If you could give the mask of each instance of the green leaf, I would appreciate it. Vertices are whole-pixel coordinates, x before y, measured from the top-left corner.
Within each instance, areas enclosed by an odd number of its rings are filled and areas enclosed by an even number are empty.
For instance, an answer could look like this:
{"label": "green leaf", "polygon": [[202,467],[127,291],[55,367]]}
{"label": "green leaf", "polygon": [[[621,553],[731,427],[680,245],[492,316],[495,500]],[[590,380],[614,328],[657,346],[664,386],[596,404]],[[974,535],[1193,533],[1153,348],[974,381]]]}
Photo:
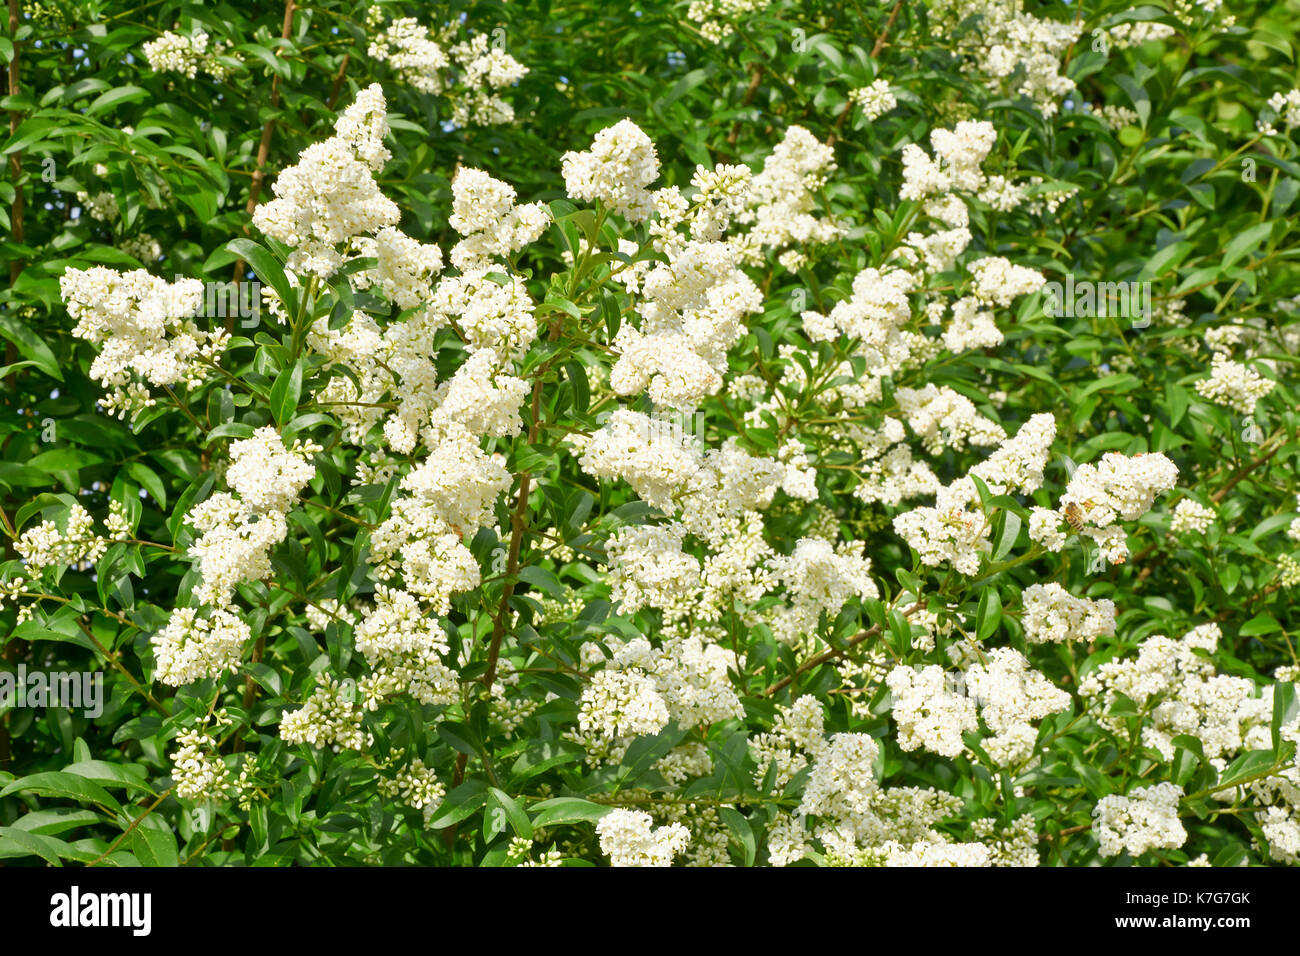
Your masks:
{"label": "green leaf", "polygon": [[479,780],[471,780],[455,788],[447,794],[443,801],[428,821],[427,826],[433,829],[441,829],[459,822],[477,811],[484,806],[488,798],[487,785]]}
{"label": "green leaf", "polygon": [[995,632],[1002,618],[1002,604],[997,588],[991,585],[984,588],[979,601],[977,613],[977,638],[984,641]]}
{"label": "green leaf", "polygon": [[148,91],[138,86],[128,85],[107,91],[96,98],[86,110],[86,116],[93,116],[111,109],[121,104],[145,98],[149,95]]}
{"label": "green leaf", "polygon": [[265,248],[249,239],[238,238],[228,242],[226,247],[248,262],[258,277],[270,285],[282,301],[288,314],[293,315],[297,308],[297,296],[288,279],[280,262]]}
{"label": "green leaf", "polygon": [[63,375],[58,361],[47,343],[25,324],[12,315],[0,312],[0,335],[12,343],[20,354],[33,363],[44,373],[62,383]]}
{"label": "green leaf", "polygon": [[992,561],[1001,561],[1014,547],[1022,525],[1022,519],[1014,512],[1005,510],[1002,514],[1002,526],[992,554]]}
{"label": "green leaf", "polygon": [[270,393],[270,409],[277,424],[282,426],[292,419],[300,401],[303,377],[303,363],[301,359],[289,368],[282,370],[276,378]]}
{"label": "green leaf", "polygon": [[733,807],[723,807],[718,810],[719,815],[741,849],[743,857],[743,865],[747,867],[753,867],[756,855],[756,840],[748,819]]}
{"label": "green leaf", "polygon": [[1297,689],[1295,683],[1279,682],[1273,685],[1273,709],[1271,721],[1271,740],[1274,753],[1279,759],[1282,745],[1281,728],[1293,725],[1300,714],[1300,701],[1297,697]]}
{"label": "green leaf", "polygon": [[141,485],[157,503],[160,508],[166,508],[167,499],[166,489],[161,479],[155,471],[141,462],[136,461],[128,464],[125,470],[128,475],[138,481]]}
{"label": "green leaf", "polygon": [[1266,612],[1261,612],[1241,627],[1239,632],[1240,636],[1255,636],[1281,630],[1281,626],[1274,617]]}
{"label": "green leaf", "polygon": [[1227,789],[1257,777],[1275,764],[1274,753],[1270,750],[1253,750],[1242,754],[1228,765],[1220,776],[1217,786]]}
{"label": "green leaf", "polygon": [[121,806],[102,786],[81,776],[65,772],[41,772],[17,779],[0,791],[0,798],[19,792],[51,797],[69,799],[106,808],[114,812],[121,812]]}
{"label": "green leaf", "polygon": [[67,855],[67,843],[49,836],[30,832],[11,826],[0,828],[0,858],[8,858],[32,855],[39,856],[52,866],[58,867],[62,866],[61,857]]}
{"label": "green leaf", "polygon": [[498,788],[489,788],[484,820],[484,837],[489,843],[509,825],[518,837],[531,840],[533,833],[533,828],[526,813],[515,800]]}
{"label": "green leaf", "polygon": [[175,836],[170,829],[160,829],[137,827],[132,833],[132,851],[143,865],[154,867],[174,867],[180,864]]}
{"label": "green leaf", "polygon": [[612,811],[613,807],[574,797],[558,797],[539,802],[530,808],[534,814],[532,822],[534,827],[541,827],[584,822],[595,822]]}
{"label": "green leaf", "polygon": [[564,365],[566,374],[574,390],[574,407],[580,413],[585,414],[588,410],[590,403],[590,388],[585,370],[580,362],[570,361]]}
{"label": "green leaf", "polygon": [[1220,264],[1222,269],[1227,269],[1257,247],[1272,232],[1273,222],[1266,222],[1254,226],[1235,236],[1225,244],[1223,257]]}
{"label": "green leaf", "polygon": [[80,777],[105,787],[121,787],[133,792],[139,792],[151,795],[157,795],[145,782],[146,772],[144,768],[137,765],[121,765],[93,759],[79,762],[65,767],[62,772]]}

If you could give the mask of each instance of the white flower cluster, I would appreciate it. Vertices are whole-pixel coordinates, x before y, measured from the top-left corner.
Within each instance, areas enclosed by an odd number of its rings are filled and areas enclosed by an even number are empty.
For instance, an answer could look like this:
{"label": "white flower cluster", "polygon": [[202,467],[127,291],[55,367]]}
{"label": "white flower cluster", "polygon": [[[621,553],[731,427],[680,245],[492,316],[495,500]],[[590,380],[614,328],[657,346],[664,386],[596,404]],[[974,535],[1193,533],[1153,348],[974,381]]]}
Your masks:
{"label": "white flower cluster", "polygon": [[947,449],[962,451],[968,444],[985,447],[1005,441],[1006,435],[1000,425],[980,414],[971,400],[949,387],[927,384],[922,389],[900,388],[896,393],[899,409],[913,432],[921,442],[927,452],[936,455]]}
{"label": "white flower cluster", "polygon": [[393,501],[389,517],[373,531],[371,560],[379,577],[390,578],[401,574],[407,590],[429,604],[437,614],[450,611],[450,595],[478,587],[481,570],[463,540],[492,523],[492,510],[497,497],[510,486],[510,477],[500,461],[483,453],[477,440],[464,426],[451,426],[431,448],[429,456],[401,479],[400,488],[408,494]]}
{"label": "white flower cluster", "polygon": [[[784,243],[787,239],[762,233],[761,223],[743,237],[722,238],[731,223],[752,223],[762,216],[762,174],[753,178],[744,166],[698,167],[691,181],[696,193],[689,201],[678,187],[648,190],[660,170],[652,142],[628,119],[598,133],[589,152],[564,154],[564,174],[570,198],[599,201],[635,222],[655,218],[648,224],[654,249],[664,261],[642,258],[616,268],[612,274],[633,297],[641,324],[622,323],[614,342],[620,356],[610,374],[610,386],[617,395],[633,395],[647,389],[655,404],[688,411],[721,388],[727,349],[744,335],[744,316],[762,308],[762,293],[737,265],[765,242]],[[626,257],[639,251],[637,244],[620,239],[618,252]]]}
{"label": "white flower cluster", "polygon": [[[276,198],[255,207],[252,223],[265,234],[296,248],[287,261],[288,270],[329,278],[346,262],[345,249],[357,239],[376,236],[386,227],[395,227],[401,215],[396,204],[382,194],[373,177],[390,156],[382,141],[388,130],[385,101],[379,84],[373,84],[361,93],[335,124],[336,136],[304,148],[296,164],[283,171],[271,188]],[[419,272],[424,263],[406,271]]]}
{"label": "white flower cluster", "polygon": [[375,710],[381,698],[397,693],[405,693],[422,703],[448,705],[459,701],[459,688],[456,673],[441,660],[449,651],[446,637],[439,622],[425,614],[415,596],[376,584],[374,606],[356,627],[354,635],[355,644],[372,670],[372,675],[360,684],[368,709]]}
{"label": "white flower cluster", "polygon": [[1076,468],[1059,503],[1058,514],[1074,514],[1082,525],[1079,533],[1092,538],[1105,558],[1113,564],[1121,564],[1128,556],[1127,538],[1118,520],[1134,521],[1151,509],[1156,496],[1173,488],[1177,482],[1178,468],[1162,453],[1140,453],[1130,457],[1116,452],[1108,452],[1096,464],[1086,463]]}
{"label": "white flower cluster", "polygon": [[62,531],[55,521],[47,519],[23,532],[14,543],[14,549],[20,556],[29,573],[38,574],[47,567],[88,567],[97,562],[107,549],[110,540],[121,540],[130,536],[122,505],[114,500],[110,505],[110,513],[104,521],[110,536],[106,538],[94,532],[92,515],[79,504],[71,503],[64,518]]}
{"label": "white flower cluster", "polygon": [[489,176],[480,170],[462,167],[452,181],[453,207],[449,222],[464,238],[452,249],[451,260],[461,271],[491,267],[493,257],[507,257],[536,240],[550,223],[549,213],[542,203],[517,205],[515,188]]}
{"label": "white flower cluster", "polygon": [[150,233],[141,233],[137,236],[124,238],[117,245],[122,251],[146,265],[152,264],[162,257],[162,249],[160,244]]}
{"label": "white flower cluster", "polygon": [[1127,126],[1138,126],[1141,118],[1137,112],[1121,105],[1106,104],[1096,108],[1096,112],[1100,115],[1104,122],[1114,133]]}
{"label": "white flower cluster", "polygon": [[820,218],[814,214],[817,193],[836,169],[833,149],[820,141],[802,126],[791,126],[764,162],[763,168],[753,176],[752,188],[746,193],[744,207],[736,213],[736,222],[750,228],[732,240],[740,260],[751,265],[761,264],[763,250],[785,251],[779,258],[781,265],[793,272],[804,262],[804,254],[795,247],[832,242],[845,234],[848,226],[831,218]]}
{"label": "white flower cluster", "polygon": [[364,750],[373,743],[373,735],[363,730],[364,709],[357,704],[358,689],[350,682],[337,682],[327,675],[321,675],[315,690],[301,708],[283,715],[280,727],[281,738],[291,744],[305,743],[315,747],[331,747],[336,754],[343,749]]}
{"label": "white flower cluster", "polygon": [[[1277,118],[1282,120],[1288,132],[1300,125],[1300,89],[1293,89],[1285,93],[1277,92],[1273,94],[1267,102],[1268,108],[1275,114]],[[1272,123],[1261,118],[1257,123],[1257,128],[1261,135],[1268,136],[1280,135]]]}
{"label": "white flower cluster", "polygon": [[232,442],[227,481],[236,494],[219,491],[185,514],[185,523],[200,532],[187,554],[196,561],[201,580],[193,595],[207,609],[181,607],[174,609],[167,626],[152,637],[161,680],[176,687],[207,677],[216,677],[238,667],[250,630],[233,607],[234,588],[241,583],[263,579],[273,573],[268,553],[287,536],[286,515],[316,471],[306,458],[321,447],[299,440],[287,449],[274,426],[264,426],[247,439]]}
{"label": "white flower cluster", "polygon": [[663,611],[669,621],[689,615],[695,602],[701,571],[700,560],[682,550],[685,529],[678,522],[664,526],[643,525],[618,529],[606,542],[609,570],[607,581],[611,590],[611,599],[618,602],[625,613],[634,613],[644,607],[654,607]]}
{"label": "white flower cluster", "polygon": [[426,766],[421,758],[417,757],[397,771],[393,777],[380,776],[377,783],[380,793],[391,798],[399,798],[410,807],[423,811],[427,820],[441,803],[446,793],[446,788],[438,779],[433,769]]}
{"label": "white flower cluster", "polygon": [[490,45],[486,35],[481,33],[450,48],[451,56],[458,69],[456,84],[451,91],[453,123],[463,127],[473,125],[498,125],[512,122],[515,117],[514,107],[500,96],[500,91],[517,84],[530,70],[504,50]]}
{"label": "white flower cluster", "polygon": [[677,422],[653,417],[626,409],[619,409],[613,413],[587,444],[580,460],[581,470],[595,477],[616,477],[628,482],[643,501],[667,512],[674,510],[673,498],[686,491],[702,466],[703,448],[699,440],[685,432]]}
{"label": "white flower cluster", "polygon": [[771,0],[692,0],[687,12],[688,19],[699,26],[699,32],[707,39],[715,43],[719,43],[731,35],[735,30],[736,24],[770,5]]}
{"label": "white flower cluster", "polygon": [[[542,204],[516,205],[514,189],[478,170],[462,169],[454,180],[451,223],[463,237],[449,257],[461,274],[437,279],[443,262],[439,247],[418,242],[396,228],[397,206],[380,193],[372,175],[390,156],[382,142],[388,131],[385,103],[379,85],[372,85],[339,117],[333,138],[305,149],[298,165],[285,172],[276,185],[277,198],[259,207],[254,219],[269,234],[295,246],[289,265],[327,277],[352,258],[375,257],[376,265],[348,276],[354,288],[377,290],[398,308],[415,311],[383,326],[360,310],[341,328],[332,330],[324,316],[309,331],[308,344],[335,364],[348,367],[356,376],[333,376],[321,399],[335,404],[335,414],[345,423],[344,439],[359,445],[381,421],[386,444],[398,454],[410,454],[421,441],[431,448],[469,436],[514,434],[519,428],[518,412],[528,387],[508,372],[508,361],[526,350],[537,334],[534,306],[520,278],[512,276],[503,284],[489,277],[504,268],[498,262],[537,238],[550,220]],[[453,325],[472,354],[448,382],[437,382],[434,335]]]}
{"label": "white flower cluster", "polygon": [[667,707],[653,679],[637,669],[621,670],[606,669],[596,673],[583,689],[579,712],[579,729],[582,734],[609,738],[632,737],[656,734],[670,722]]}
{"label": "white flower cluster", "polygon": [[654,208],[654,199],[647,187],[658,178],[660,168],[655,146],[646,134],[630,120],[626,119],[597,133],[590,149],[583,152],[568,151],[562,156],[562,171],[568,196],[576,200],[599,202],[633,222],[639,222],[648,218]]}
{"label": "white flower cluster", "polygon": [[777,640],[793,645],[804,644],[803,638],[816,632],[818,620],[824,612],[832,621],[851,599],[876,599],[880,594],[870,575],[871,560],[862,555],[864,545],[860,542],[843,542],[837,548],[829,541],[816,538],[800,538],[791,555],[770,557],[768,564],[789,597],[791,606],[780,610],[770,624]]}
{"label": "white flower cluster", "polygon": [[[1054,116],[1058,109],[1057,100],[1075,89],[1074,81],[1062,73],[1061,55],[1077,42],[1082,32],[1082,25],[1039,18],[1025,12],[1022,0],[937,0],[930,10],[931,31],[936,35],[959,35],[958,48],[967,56],[973,69],[984,76],[989,87],[1019,94],[1031,98],[1044,116]],[[978,24],[969,30],[961,26],[968,20]]]}
{"label": "white flower cluster", "polygon": [[923,858],[942,866],[961,859],[988,865],[992,860],[989,848],[981,844],[958,844],[933,827],[937,822],[960,811],[960,799],[934,789],[909,787],[881,788],[876,779],[879,745],[869,734],[839,733],[826,738],[820,702],[807,694],[779,711],[772,732],[751,737],[750,748],[758,765],[755,777],[760,786],[771,776],[778,791],[801,770],[809,768],[801,803],[793,814],[779,814],[767,833],[770,864],[781,867],[797,860],[813,849],[812,839],[820,843],[830,862],[845,865],[912,864]]}
{"label": "white flower cluster", "polygon": [[849,94],[849,99],[863,110],[863,114],[870,120],[874,120],[893,109],[897,106],[897,100],[887,80],[882,78],[876,80],[868,86],[852,89]]}
{"label": "white flower cluster", "polygon": [[229,770],[217,751],[217,742],[211,735],[200,730],[187,729],[181,731],[177,737],[178,748],[170,755],[173,765],[172,775],[178,798],[189,800],[202,800],[221,799],[230,785]]}
{"label": "white flower cluster", "polygon": [[970,271],[975,281],[975,296],[983,303],[1007,307],[1018,296],[1032,293],[1043,287],[1045,280],[1042,274],[1034,270],[1013,264],[1002,257],[987,257],[971,263]]}
{"label": "white flower cluster", "polygon": [[1125,716],[1109,714],[1119,695],[1127,697],[1147,717],[1142,726],[1142,743],[1172,760],[1175,753],[1173,738],[1183,733],[1200,739],[1204,756],[1210,760],[1229,757],[1243,749],[1270,749],[1269,726],[1272,709],[1272,690],[1267,686],[1262,694],[1253,681],[1246,678],[1217,674],[1214,661],[1205,655],[1214,651],[1222,632],[1216,624],[1205,624],[1193,629],[1178,641],[1156,634],[1141,642],[1136,659],[1108,661],[1084,677],[1078,691],[1091,702],[1093,718],[1116,733],[1124,733]]}
{"label": "white flower cluster", "polygon": [[674,857],[685,850],[690,840],[690,834],[686,827],[677,823],[654,828],[654,821],[648,813],[620,808],[612,810],[599,819],[596,826],[601,851],[609,857],[612,867],[669,867]]}
{"label": "white flower cluster", "polygon": [[157,679],[170,686],[180,686],[205,678],[218,678],[239,666],[244,647],[251,638],[250,626],[235,613],[223,608],[214,609],[208,617],[200,617],[198,608],[177,608],[173,612],[165,628],[153,636],[152,643],[157,664]]}
{"label": "white flower cluster", "polygon": [[1036,644],[1072,641],[1088,643],[1096,638],[1115,634],[1116,609],[1114,602],[1108,599],[1095,600],[1074,597],[1057,582],[1036,583],[1024,589],[1021,594],[1023,609],[1022,622],[1026,641]]}
{"label": "white flower cluster", "polygon": [[970,510],[980,499],[972,475],[985,481],[994,494],[1012,492],[1030,493],[1041,485],[1049,447],[1055,437],[1055,420],[1049,413],[1032,416],[1012,438],[1002,437],[1000,448],[984,462],[972,468],[968,475],[937,489],[934,507],[920,507],[895,516],[892,527],[917,553],[923,564],[932,567],[948,562],[962,575],[977,574],[981,557],[991,550],[990,536],[992,524],[981,508]]}
{"label": "white flower cluster", "polygon": [[1167,782],[1135,790],[1128,796],[1112,795],[1101,798],[1095,807],[1093,829],[1103,856],[1114,856],[1124,851],[1135,857],[1154,849],[1178,849],[1186,840],[1187,834],[1178,816],[1178,803],[1183,794],[1182,788]]}
{"label": "white flower cluster", "polygon": [[920,748],[949,757],[956,757],[966,750],[962,734],[978,730],[976,702],[963,693],[955,675],[946,673],[942,667],[931,664],[918,671],[906,665],[895,666],[885,679],[892,696],[892,714],[898,726],[898,744],[904,751],[911,751]]}
{"label": "white flower cluster", "polygon": [[1217,517],[1214,509],[1203,505],[1191,498],[1184,498],[1176,505],[1170,526],[1170,530],[1174,533],[1187,533],[1204,534]]}
{"label": "white flower cluster", "polygon": [[452,22],[439,36],[410,16],[394,19],[370,39],[368,55],[389,65],[403,82],[424,93],[446,95],[452,103],[452,123],[458,126],[495,125],[511,122],[515,115],[513,107],[500,96],[500,91],[517,83],[530,71],[482,33],[460,42],[453,42],[462,29],[461,22]]}
{"label": "white flower cluster", "polygon": [[1245,364],[1233,361],[1221,352],[1213,354],[1211,374],[1210,378],[1197,381],[1195,385],[1197,392],[1208,400],[1247,416],[1253,415],[1258,401],[1271,393],[1276,385],[1275,381],[1265,378]]}
{"label": "white flower cluster", "polygon": [[905,200],[923,200],[957,191],[975,193],[985,185],[986,178],[980,167],[992,148],[997,136],[995,128],[989,122],[961,121],[951,130],[936,128],[930,133],[935,158],[929,157],[921,147],[915,144],[905,145],[902,156],[904,185],[899,196]]}
{"label": "white flower cluster", "polygon": [[142,269],[121,273],[101,266],[84,270],[68,268],[60,279],[60,291],[70,315],[78,322],[72,333],[99,348],[88,374],[109,392],[101,401],[107,410],[122,418],[156,403],[147,386],[167,387],[178,385],[198,387],[209,373],[206,365],[216,365],[230,337],[222,330],[202,331],[192,319],[203,306],[204,286],[200,280],[184,278],[170,284]]}
{"label": "white flower cluster", "polygon": [[1107,32],[1114,45],[1121,49],[1136,47],[1148,42],[1163,40],[1175,35],[1176,31],[1173,27],[1166,24],[1150,21],[1135,21],[1121,24],[1110,28]]}
{"label": "white flower cluster", "polygon": [[997,648],[970,656],[964,672],[947,672],[938,665],[927,665],[919,670],[907,665],[895,665],[884,678],[892,697],[891,711],[898,726],[898,745],[905,751],[923,749],[952,758],[965,752],[964,734],[977,732],[980,717],[991,732],[980,741],[985,753],[1002,768],[1023,764],[1032,756],[1038,733],[1033,723],[1069,707],[1070,697],[1032,667],[1025,656],[1012,648]]}
{"label": "white flower cluster", "polygon": [[582,694],[579,712],[579,734],[601,737],[609,741],[660,732],[671,720],[684,729],[741,716],[744,710],[728,676],[728,653],[719,645],[707,642],[699,635],[667,638],[658,649],[643,637],[616,644],[603,670],[596,672]]}
{"label": "white flower cluster", "polygon": [[1032,755],[1038,732],[1031,723],[1066,709],[1070,703],[1070,695],[1058,688],[1045,676],[1032,668],[1023,654],[1011,648],[995,648],[986,652],[987,662],[973,663],[965,672],[966,693],[979,707],[981,717],[993,734],[982,739],[982,747],[999,766],[1007,767],[1023,763]]}
{"label": "white flower cluster", "polygon": [[151,69],[158,73],[173,72],[180,73],[193,80],[200,70],[220,81],[230,74],[230,68],[219,59],[225,52],[224,45],[218,41],[209,52],[209,36],[204,30],[197,30],[187,36],[165,31],[156,39],[144,44],[143,53]]}

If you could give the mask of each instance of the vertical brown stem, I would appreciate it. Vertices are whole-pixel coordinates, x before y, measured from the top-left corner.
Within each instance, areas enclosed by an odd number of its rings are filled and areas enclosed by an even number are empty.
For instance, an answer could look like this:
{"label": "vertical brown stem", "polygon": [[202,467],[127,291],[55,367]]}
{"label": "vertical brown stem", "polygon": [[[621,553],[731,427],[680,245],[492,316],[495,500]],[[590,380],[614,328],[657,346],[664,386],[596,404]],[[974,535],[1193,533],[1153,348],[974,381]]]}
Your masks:
{"label": "vertical brown stem", "polygon": [[327,104],[327,110],[334,111],[342,86],[345,74],[350,62],[350,54],[345,54],[340,65],[333,82],[330,95]]}
{"label": "vertical brown stem", "polygon": [[[888,37],[902,6],[902,0],[895,0],[886,23],[873,46],[870,56],[874,59],[880,54],[886,44]],[[827,142],[827,146],[833,146],[837,140],[837,136],[852,110],[854,104],[852,99],[848,100],[837,118],[834,128]]]}
{"label": "vertical brown stem", "polygon": [[[24,239],[24,191],[21,181],[21,150],[10,154],[10,171],[15,190],[10,212],[11,234],[15,242],[22,243]],[[12,744],[9,729],[10,714],[5,714],[0,721],[0,770],[9,770]],[[14,52],[8,67],[7,90],[10,97],[19,94],[19,44],[14,39]],[[9,36],[15,38],[20,21],[18,0],[8,0],[7,4]],[[4,659],[11,665],[17,661],[21,652],[21,643],[11,638],[4,647]],[[15,257],[10,267],[10,285],[16,282],[23,269],[23,261]],[[17,351],[12,343],[6,341],[5,364],[10,365],[17,361]],[[21,113],[11,109],[9,120],[11,136],[21,122]],[[6,379],[6,392],[12,396],[16,393],[16,377],[12,372]],[[14,555],[12,542],[6,537],[4,551],[6,560]],[[8,514],[8,500],[2,504]]]}
{"label": "vertical brown stem", "polygon": [[[259,142],[255,169],[252,176],[250,194],[245,211],[251,216],[258,205],[265,176],[265,166],[269,153],[276,120],[272,117],[264,124]],[[295,10],[295,0],[286,0],[284,18],[281,37],[286,40],[290,38]],[[273,77],[270,102],[272,109],[278,108],[281,99],[279,88],[280,76],[277,74]],[[234,280],[236,284],[243,281],[247,266],[241,258],[235,265]],[[226,317],[225,329],[228,333],[234,329],[234,314]],[[248,230],[246,225],[244,230],[247,235]]]}

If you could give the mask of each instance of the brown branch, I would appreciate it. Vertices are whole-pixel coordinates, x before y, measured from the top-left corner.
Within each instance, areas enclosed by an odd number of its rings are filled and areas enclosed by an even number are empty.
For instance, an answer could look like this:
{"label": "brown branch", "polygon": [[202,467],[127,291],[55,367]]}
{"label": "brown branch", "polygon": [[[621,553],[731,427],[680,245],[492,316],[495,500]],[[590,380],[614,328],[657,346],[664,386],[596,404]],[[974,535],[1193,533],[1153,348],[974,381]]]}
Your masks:
{"label": "brown branch", "polygon": [[[250,218],[257,207],[265,177],[265,165],[267,161],[275,125],[274,115],[264,123],[259,142],[255,168],[251,180],[250,195],[245,207]],[[291,34],[296,0],[286,0],[281,39],[288,40]],[[280,77],[277,73],[272,79],[270,103],[272,110],[278,109],[281,100],[279,86]],[[242,282],[248,265],[242,259],[237,261],[234,272],[234,280],[236,284]],[[235,315],[226,317],[225,331],[233,332]],[[243,229],[246,235],[248,231],[247,224]],[[276,56],[281,52],[277,49]]]}
{"label": "brown branch", "polygon": [[[885,46],[890,32],[901,9],[902,0],[895,0],[894,4],[884,27],[874,43],[870,55],[872,59],[876,59]],[[846,103],[838,116],[831,134],[827,142],[827,146],[833,146],[837,140],[837,136],[852,110],[854,104],[851,97]]]}
{"label": "brown branch", "polygon": [[[10,155],[10,170],[15,188],[15,195],[12,202],[10,216],[12,237],[15,242],[21,244],[24,239],[24,191],[21,185],[21,150],[17,150]],[[19,45],[15,38],[14,51],[8,67],[8,95],[15,98],[20,92],[19,72],[20,66]],[[18,0],[7,0],[9,36],[15,37],[20,24],[20,10]],[[10,265],[10,285],[16,282],[23,269],[23,261],[17,257]],[[10,110],[10,135],[15,132],[21,121],[21,113],[16,110]],[[6,364],[11,364],[13,360],[9,359]]]}
{"label": "brown branch", "polygon": [[345,54],[333,82],[331,92],[327,104],[327,108],[330,112],[334,110],[341,90],[345,74],[350,61],[350,54]]}
{"label": "brown branch", "polygon": [[157,797],[155,801],[136,818],[130,824],[99,857],[88,863],[87,867],[94,867],[104,860],[138,827],[140,823],[157,809],[172,793],[175,788],[175,785]]}
{"label": "brown branch", "polygon": [[[21,182],[21,150],[10,154],[10,170],[15,192],[10,211],[11,235],[15,243],[21,244],[24,239],[24,191]],[[11,738],[9,730],[10,715],[6,713],[0,720],[0,770],[8,770],[11,762]],[[19,43],[14,39],[14,50],[8,69],[8,94],[15,97],[19,92]],[[7,0],[9,36],[15,37],[20,21],[18,0]],[[16,664],[22,652],[22,642],[11,638],[6,643],[3,657],[8,664]],[[22,258],[15,258],[10,265],[10,287],[18,280],[23,268]],[[5,341],[5,365],[17,363],[18,354],[14,343]],[[6,393],[16,396],[17,384],[16,374],[11,372],[5,379]],[[15,110],[10,110],[10,135],[14,133],[21,120],[21,114]],[[6,537],[4,548],[5,558],[11,558],[15,554],[11,540]],[[9,444],[7,435],[3,445]]]}
{"label": "brown branch", "polygon": [[[798,665],[794,673],[769,686],[764,692],[764,696],[771,696],[779,692],[789,685],[802,674],[824,663],[843,656],[852,648],[881,633],[882,629],[880,625],[876,624],[850,638],[844,648],[830,648]],[[923,608],[923,603],[919,601],[901,613],[907,618]]]}
{"label": "brown branch", "polygon": [[[750,105],[760,85],[763,74],[763,64],[756,64],[753,68],[750,81],[742,101],[742,108]],[[728,144],[734,146],[738,138],[741,123],[738,119],[733,125],[728,137]]]}
{"label": "brown branch", "polygon": [[1278,452],[1285,442],[1280,440],[1276,445],[1246,466],[1238,471],[1224,487],[1212,495],[1211,499],[1213,503],[1218,504],[1232,489],[1252,472],[1267,462]]}

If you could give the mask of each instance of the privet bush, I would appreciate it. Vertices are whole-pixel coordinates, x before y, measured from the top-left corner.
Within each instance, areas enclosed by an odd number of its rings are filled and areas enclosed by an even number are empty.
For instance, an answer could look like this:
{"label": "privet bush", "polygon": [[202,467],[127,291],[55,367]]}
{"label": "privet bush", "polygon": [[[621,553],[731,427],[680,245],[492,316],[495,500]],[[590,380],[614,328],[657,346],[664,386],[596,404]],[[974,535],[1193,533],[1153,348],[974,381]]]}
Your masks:
{"label": "privet bush", "polygon": [[1297,316],[1295,3],[894,2],[316,3],[284,7],[56,0],[9,6],[5,210],[3,497],[0,855],[32,864],[851,865],[1294,865],[1300,850],[1294,587],[1300,584],[1296,404]]}

